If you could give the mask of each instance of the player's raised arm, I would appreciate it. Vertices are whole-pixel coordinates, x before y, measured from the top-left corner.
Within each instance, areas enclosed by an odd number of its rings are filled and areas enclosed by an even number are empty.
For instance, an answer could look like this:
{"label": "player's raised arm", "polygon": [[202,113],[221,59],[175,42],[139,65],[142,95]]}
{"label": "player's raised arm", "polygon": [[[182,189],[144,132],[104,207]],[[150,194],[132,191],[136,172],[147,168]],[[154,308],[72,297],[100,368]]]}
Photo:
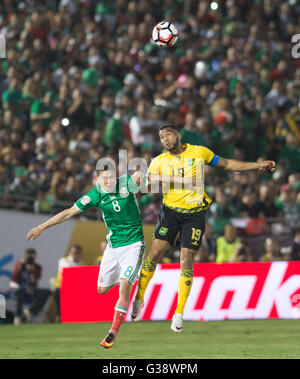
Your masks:
{"label": "player's raised arm", "polygon": [[145,177],[145,176],[141,171],[137,171],[135,172],[131,175],[131,179],[132,179],[135,185],[140,186],[141,186]]}
{"label": "player's raised arm", "polygon": [[41,224],[34,228],[29,231],[27,235],[27,240],[34,240],[46,229],[50,227],[63,222],[69,219],[79,213],[80,213],[80,210],[74,206],[71,207],[55,215],[42,224]]}
{"label": "player's raised arm", "polygon": [[267,171],[271,171],[271,172],[275,171],[276,163],[273,161],[268,160],[259,162],[245,162],[237,160],[232,159],[228,159],[220,157],[220,158],[218,162],[217,167],[221,167],[225,169],[225,170],[234,171],[248,171],[252,170]]}

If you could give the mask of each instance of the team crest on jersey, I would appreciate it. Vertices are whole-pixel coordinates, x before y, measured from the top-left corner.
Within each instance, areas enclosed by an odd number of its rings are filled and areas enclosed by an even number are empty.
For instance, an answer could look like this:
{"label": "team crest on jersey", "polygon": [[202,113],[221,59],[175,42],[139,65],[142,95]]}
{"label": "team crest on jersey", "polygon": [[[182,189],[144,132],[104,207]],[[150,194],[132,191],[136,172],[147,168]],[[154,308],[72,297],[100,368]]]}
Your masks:
{"label": "team crest on jersey", "polygon": [[129,194],[129,193],[126,187],[124,187],[120,188],[120,191],[119,191],[122,198],[126,198]]}
{"label": "team crest on jersey", "polygon": [[90,203],[91,200],[89,196],[83,196],[80,202],[82,202],[80,203],[84,206]]}
{"label": "team crest on jersey", "polygon": [[167,234],[168,230],[169,229],[165,227],[161,227],[159,230],[159,234],[163,236],[165,236]]}
{"label": "team crest on jersey", "polygon": [[190,158],[187,160],[188,166],[193,166],[194,164],[194,159],[192,158]]}

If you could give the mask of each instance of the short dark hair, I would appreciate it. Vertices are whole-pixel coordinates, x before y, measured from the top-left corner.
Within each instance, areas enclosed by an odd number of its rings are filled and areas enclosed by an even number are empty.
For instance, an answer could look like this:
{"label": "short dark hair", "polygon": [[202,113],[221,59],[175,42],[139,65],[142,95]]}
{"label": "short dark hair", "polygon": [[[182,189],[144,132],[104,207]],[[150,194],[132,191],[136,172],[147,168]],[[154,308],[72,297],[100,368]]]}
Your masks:
{"label": "short dark hair", "polygon": [[78,244],[73,244],[70,249],[74,249],[82,251],[82,247]]}
{"label": "short dark hair", "polygon": [[99,173],[103,171],[108,171],[109,169],[108,165],[104,165],[104,167],[96,171]]}
{"label": "short dark hair", "polygon": [[36,250],[33,248],[26,248],[25,253],[26,254],[32,254],[36,255]]}
{"label": "short dark hair", "polygon": [[104,165],[104,167],[99,170],[96,170],[96,172],[97,176],[98,176],[104,172],[109,171],[113,171],[113,172],[115,171],[113,167],[109,167],[109,165]]}
{"label": "short dark hair", "polygon": [[163,124],[163,125],[159,127],[159,132],[164,129],[167,128],[172,128],[174,130],[178,131],[177,127],[176,127],[172,124]]}

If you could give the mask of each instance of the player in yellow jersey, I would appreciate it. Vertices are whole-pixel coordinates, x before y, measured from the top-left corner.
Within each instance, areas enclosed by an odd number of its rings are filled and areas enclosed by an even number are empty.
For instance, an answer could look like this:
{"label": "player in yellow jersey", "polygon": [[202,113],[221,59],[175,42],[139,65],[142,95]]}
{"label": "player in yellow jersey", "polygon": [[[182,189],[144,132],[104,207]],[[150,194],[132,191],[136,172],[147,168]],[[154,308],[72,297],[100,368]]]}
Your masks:
{"label": "player in yellow jersey", "polygon": [[[181,254],[180,258],[181,270],[178,291],[178,303],[172,320],[171,329],[176,332],[182,332],[183,315],[184,307],[190,292],[193,280],[193,268],[194,258],[201,245],[205,227],[205,214],[212,201],[204,190],[204,165],[218,166],[231,171],[245,171],[252,170],[275,171],[275,162],[271,161],[255,162],[242,162],[237,160],[221,158],[210,150],[202,146],[196,146],[188,144],[181,144],[181,137],[174,125],[166,124],[161,127],[159,131],[160,141],[166,152],[156,157],[151,163],[148,172],[148,178],[151,184],[155,181],[162,182],[164,198],[160,211],[159,219],[154,232],[154,238],[148,255],[144,261],[140,276],[137,294],[132,308],[131,319],[137,322],[140,318],[144,300],[145,291],[155,271],[156,266],[167,250],[174,242],[178,234],[181,242]],[[192,188],[184,185],[189,178],[197,185]],[[176,184],[182,178],[182,188]]]}

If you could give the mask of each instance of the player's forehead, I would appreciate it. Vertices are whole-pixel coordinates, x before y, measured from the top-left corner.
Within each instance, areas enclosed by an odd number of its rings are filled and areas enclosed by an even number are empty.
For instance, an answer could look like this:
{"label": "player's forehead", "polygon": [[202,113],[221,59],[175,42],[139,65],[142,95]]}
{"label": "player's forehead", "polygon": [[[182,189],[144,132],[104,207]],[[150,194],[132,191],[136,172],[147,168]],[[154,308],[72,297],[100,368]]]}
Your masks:
{"label": "player's forehead", "polygon": [[25,255],[28,256],[36,256],[36,251],[33,249],[28,249],[25,251]]}
{"label": "player's forehead", "polygon": [[81,254],[81,248],[78,246],[75,245],[71,247],[70,252],[72,254]]}
{"label": "player's forehead", "polygon": [[99,176],[101,179],[108,178],[114,178],[116,176],[114,170],[104,170],[99,172]]}
{"label": "player's forehead", "polygon": [[166,127],[162,129],[159,132],[159,136],[162,137],[168,134],[172,134],[175,135],[177,134],[177,130],[173,129],[175,128],[170,127]]}

